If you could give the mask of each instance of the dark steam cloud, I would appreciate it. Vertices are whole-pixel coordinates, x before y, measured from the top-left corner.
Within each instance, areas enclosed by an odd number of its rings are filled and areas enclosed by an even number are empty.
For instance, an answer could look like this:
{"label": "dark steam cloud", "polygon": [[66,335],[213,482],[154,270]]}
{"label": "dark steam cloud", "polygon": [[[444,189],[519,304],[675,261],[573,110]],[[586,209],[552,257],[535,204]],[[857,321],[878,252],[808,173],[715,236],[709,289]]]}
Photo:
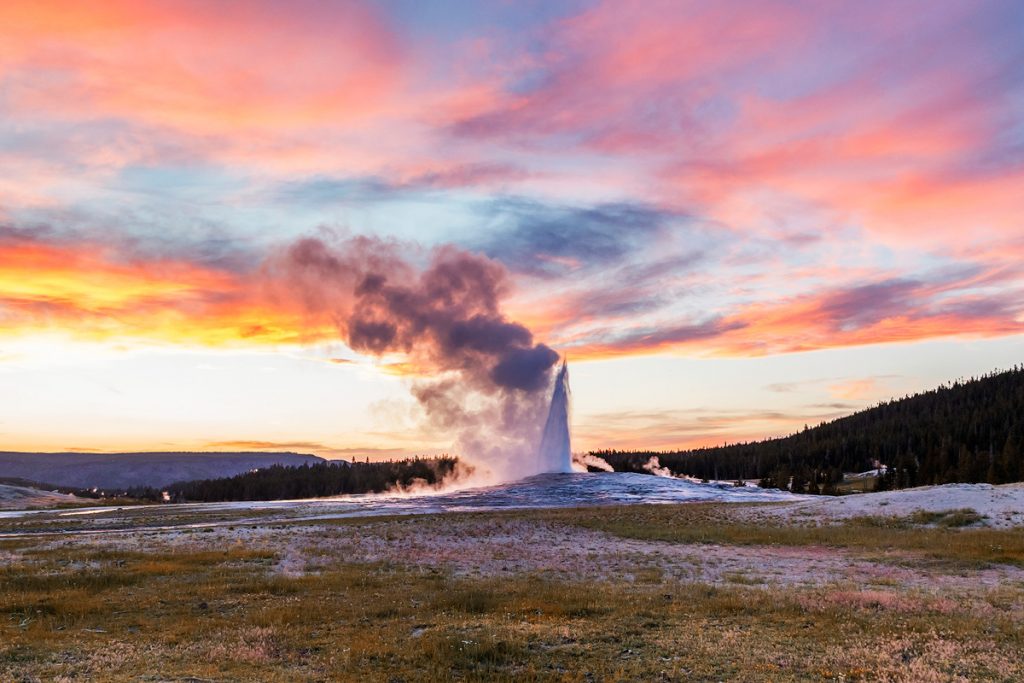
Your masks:
{"label": "dark steam cloud", "polygon": [[510,387],[526,391],[534,391],[547,385],[548,371],[558,359],[558,354],[546,346],[538,345],[532,348],[514,349],[505,354],[491,372],[491,376],[495,383],[501,386]]}

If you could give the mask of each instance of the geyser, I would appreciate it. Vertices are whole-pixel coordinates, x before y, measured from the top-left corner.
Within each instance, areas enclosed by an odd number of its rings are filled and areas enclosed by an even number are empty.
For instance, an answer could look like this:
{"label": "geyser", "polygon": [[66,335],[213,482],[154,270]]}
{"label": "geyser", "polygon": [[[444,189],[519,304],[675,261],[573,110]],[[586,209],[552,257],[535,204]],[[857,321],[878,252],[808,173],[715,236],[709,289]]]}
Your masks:
{"label": "geyser", "polygon": [[550,405],[541,440],[538,454],[539,466],[542,472],[561,473],[571,472],[571,441],[569,428],[570,396],[569,380],[567,363],[564,359],[555,382]]}
{"label": "geyser", "polygon": [[[303,238],[272,254],[261,268],[269,293],[307,315],[312,326],[335,325],[346,344],[354,351],[379,357],[402,355],[413,395],[422,407],[431,431],[453,435],[455,450],[472,465],[477,476],[493,483],[517,479],[548,471],[569,471],[568,400],[567,371],[563,365],[550,405],[546,401],[559,354],[545,344],[537,342],[527,327],[506,317],[501,304],[512,286],[506,269],[494,260],[447,245],[425,252],[415,246],[365,237],[338,239],[325,234],[322,238]],[[549,435],[542,433],[546,410]],[[538,457],[538,443],[545,443],[542,457]]]}

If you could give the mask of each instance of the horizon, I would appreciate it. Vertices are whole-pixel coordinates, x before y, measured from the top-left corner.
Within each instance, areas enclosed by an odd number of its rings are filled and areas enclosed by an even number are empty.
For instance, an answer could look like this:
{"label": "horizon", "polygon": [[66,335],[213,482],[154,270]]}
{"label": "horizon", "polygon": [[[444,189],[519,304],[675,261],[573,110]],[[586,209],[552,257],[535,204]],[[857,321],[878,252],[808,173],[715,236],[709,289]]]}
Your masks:
{"label": "horizon", "polygon": [[[298,455],[311,455],[326,461],[358,462],[361,455],[364,462],[393,462],[417,459],[457,458],[460,454],[452,452],[423,453],[413,452],[371,458],[370,454],[352,453],[345,457],[325,455],[297,450],[285,450],[281,451],[228,449],[214,450],[179,451],[170,450],[166,451],[145,450],[131,451],[107,451],[95,449],[73,449],[64,451],[22,451],[0,450],[0,454],[35,455],[163,455],[250,455],[254,454],[269,455],[281,454]],[[676,453],[694,450],[710,449],[785,439],[806,430],[824,426],[887,404],[911,399],[945,389],[951,389],[957,385],[1017,371],[1021,365],[1004,368],[997,368],[975,376],[953,378],[927,389],[904,395],[882,398],[856,411],[811,424],[806,424],[788,433],[769,435],[748,441],[730,441],[714,444],[684,448],[664,448],[660,449],[642,448],[596,449],[589,451],[572,451],[573,455],[616,450],[624,452],[653,453]]]}
{"label": "horizon", "polygon": [[[530,440],[528,430],[489,432],[488,420],[517,405],[516,423],[530,424],[557,357],[573,356],[573,450],[694,448],[780,437],[875,405],[1024,361],[1024,88],[1023,7],[1014,2],[869,2],[836,8],[741,1],[725,4],[567,0],[561,3],[295,3],[109,2],[100,7],[14,1],[0,6],[0,158],[15,172],[0,179],[0,391],[10,398],[0,419],[0,449],[24,452],[293,451],[334,459],[433,456],[469,443],[499,458]],[[441,402],[460,406],[459,419],[446,421]]]}

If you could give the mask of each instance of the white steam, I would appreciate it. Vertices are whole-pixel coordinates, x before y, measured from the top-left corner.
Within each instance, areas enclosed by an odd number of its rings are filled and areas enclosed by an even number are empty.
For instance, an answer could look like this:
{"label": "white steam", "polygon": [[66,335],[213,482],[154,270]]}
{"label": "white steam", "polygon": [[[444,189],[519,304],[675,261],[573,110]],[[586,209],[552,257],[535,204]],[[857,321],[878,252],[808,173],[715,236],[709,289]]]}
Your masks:
{"label": "white steam", "polygon": [[674,478],[674,476],[668,468],[661,466],[659,458],[656,456],[651,456],[649,460],[643,465],[643,469],[656,476],[668,478]]}

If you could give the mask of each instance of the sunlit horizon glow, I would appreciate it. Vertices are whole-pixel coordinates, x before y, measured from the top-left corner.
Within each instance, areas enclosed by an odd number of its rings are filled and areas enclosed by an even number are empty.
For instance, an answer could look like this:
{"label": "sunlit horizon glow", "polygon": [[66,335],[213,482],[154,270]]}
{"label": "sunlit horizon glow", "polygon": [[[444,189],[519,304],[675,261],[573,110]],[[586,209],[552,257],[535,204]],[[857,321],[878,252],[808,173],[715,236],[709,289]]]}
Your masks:
{"label": "sunlit horizon glow", "polygon": [[408,384],[426,371],[413,354],[373,358],[346,347],[335,320],[299,304],[274,266],[275,254],[302,237],[381,239],[422,261],[443,244],[487,256],[508,273],[504,311],[573,363],[577,448],[680,448],[784,434],[887,399],[1024,361],[1024,7],[1010,0],[829,3],[578,0],[548,3],[175,1],[12,2],[0,5],[0,311],[0,450],[288,449],[339,457],[390,457],[447,452],[452,436],[428,427],[408,393]]}

